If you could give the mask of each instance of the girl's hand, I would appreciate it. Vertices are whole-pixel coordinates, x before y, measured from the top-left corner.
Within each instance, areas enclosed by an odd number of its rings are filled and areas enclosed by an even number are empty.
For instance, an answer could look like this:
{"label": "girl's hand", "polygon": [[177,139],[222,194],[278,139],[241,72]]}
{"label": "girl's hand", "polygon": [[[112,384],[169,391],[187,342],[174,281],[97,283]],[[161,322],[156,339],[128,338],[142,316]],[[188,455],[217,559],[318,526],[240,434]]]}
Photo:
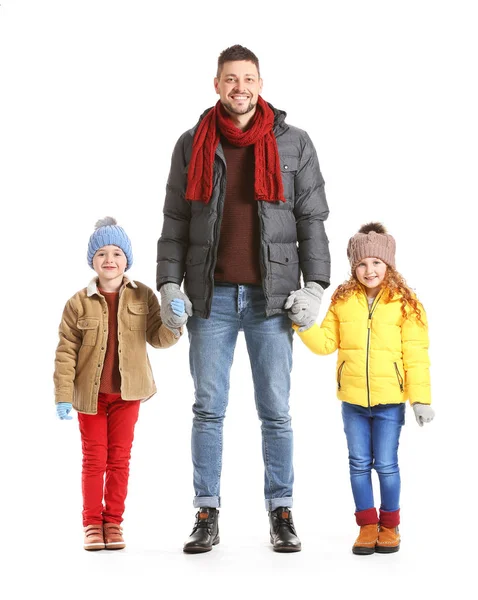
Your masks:
{"label": "girl's hand", "polygon": [[414,411],[416,420],[420,427],[422,427],[424,423],[427,423],[432,421],[435,415],[435,412],[431,406],[426,404],[414,403],[412,407]]}

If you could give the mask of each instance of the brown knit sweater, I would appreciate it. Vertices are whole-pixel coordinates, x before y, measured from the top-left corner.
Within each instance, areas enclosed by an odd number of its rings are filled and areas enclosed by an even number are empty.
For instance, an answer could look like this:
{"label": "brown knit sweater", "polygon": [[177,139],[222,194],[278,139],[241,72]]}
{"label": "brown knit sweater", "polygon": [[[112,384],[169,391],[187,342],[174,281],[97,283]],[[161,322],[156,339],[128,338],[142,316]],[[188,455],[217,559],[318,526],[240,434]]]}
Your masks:
{"label": "brown knit sweater", "polygon": [[258,202],[254,197],[254,146],[240,147],[233,146],[222,137],[221,142],[224,150],[227,168],[225,204],[222,218],[217,258],[214,278],[218,282],[261,285],[260,256],[260,229],[258,211]]}
{"label": "brown knit sweater", "polygon": [[99,290],[105,298],[108,308],[108,335],[107,346],[101,378],[99,391],[103,393],[120,393],[121,389],[121,377],[119,369],[118,338],[118,318],[119,292],[107,292]]}

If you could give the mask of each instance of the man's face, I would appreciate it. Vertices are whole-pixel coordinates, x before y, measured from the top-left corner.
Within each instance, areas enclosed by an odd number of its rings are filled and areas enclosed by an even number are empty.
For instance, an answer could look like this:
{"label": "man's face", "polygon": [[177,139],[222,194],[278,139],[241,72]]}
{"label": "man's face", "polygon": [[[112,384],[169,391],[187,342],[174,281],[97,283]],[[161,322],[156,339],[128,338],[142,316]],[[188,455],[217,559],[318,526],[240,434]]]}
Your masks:
{"label": "man's face", "polygon": [[260,77],[255,64],[249,61],[232,61],[224,63],[219,78],[215,77],[214,84],[216,92],[220,97],[220,101],[224,107],[230,114],[241,115],[249,113],[255,109],[257,103],[258,97],[262,90],[262,80]]}

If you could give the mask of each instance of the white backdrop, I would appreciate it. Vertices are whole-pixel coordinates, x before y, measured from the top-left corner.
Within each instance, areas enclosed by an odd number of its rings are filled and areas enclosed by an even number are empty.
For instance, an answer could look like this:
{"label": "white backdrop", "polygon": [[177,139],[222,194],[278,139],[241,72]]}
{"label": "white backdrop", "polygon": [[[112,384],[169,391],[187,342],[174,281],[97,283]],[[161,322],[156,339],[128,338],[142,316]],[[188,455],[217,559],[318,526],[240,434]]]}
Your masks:
{"label": "white backdrop", "polygon": [[[230,3],[211,0],[202,2],[2,0],[0,4],[0,189],[2,217],[2,302],[1,549],[7,556],[3,598],[24,598],[42,590],[51,598],[122,597],[235,597],[294,594],[302,599],[329,592],[335,597],[411,596],[459,590],[471,581],[476,478],[476,312],[472,291],[476,286],[476,172],[477,156],[476,27],[472,1],[326,1]],[[318,150],[331,212],[326,226],[332,253],[332,284],[324,296],[323,317],[333,289],[347,277],[346,243],[364,221],[381,220],[397,240],[397,265],[426,307],[430,324],[434,422],[420,430],[409,408],[400,448],[402,479],[402,550],[395,556],[354,557],[349,550],[356,534],[348,475],[347,453],[334,381],[335,355],[320,359],[295,340],[291,410],[295,435],[295,521],[304,546],[302,553],[291,556],[274,555],[268,541],[268,521],[263,507],[260,435],[245,344],[241,336],[236,351],[225,431],[220,544],[210,555],[186,556],[180,551],[193,523],[190,442],[192,384],[189,375],[187,338],[170,351],[149,351],[160,393],[142,406],[134,444],[125,525],[127,549],[120,553],[87,553],[82,550],[80,477],[81,453],[77,421],[59,422],[54,415],[52,374],[58,324],[65,301],[88,282],[93,273],[86,264],[86,246],[96,219],[113,214],[132,239],[135,261],[130,276],[155,288],[156,243],[161,231],[164,192],[174,142],[217,99],[212,85],[218,53],[236,42],[251,48],[260,59],[264,98],[288,113],[287,121],[308,131]]]}

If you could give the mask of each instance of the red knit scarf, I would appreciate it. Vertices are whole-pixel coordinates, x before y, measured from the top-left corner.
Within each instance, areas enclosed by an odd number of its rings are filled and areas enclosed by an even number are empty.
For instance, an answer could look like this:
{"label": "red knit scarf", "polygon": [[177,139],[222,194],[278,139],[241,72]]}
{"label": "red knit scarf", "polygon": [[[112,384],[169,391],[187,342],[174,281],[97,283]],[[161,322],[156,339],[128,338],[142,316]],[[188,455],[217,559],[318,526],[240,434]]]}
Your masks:
{"label": "red knit scarf", "polygon": [[221,134],[233,145],[242,147],[254,144],[255,170],[255,183],[254,188],[256,200],[277,201],[285,201],[280,166],[280,162],[276,139],[273,133],[274,113],[267,103],[259,96],[251,127],[244,132],[235,126],[232,120],[219,101],[206,115],[200,123],[195,133],[189,167],[186,200],[201,200],[208,204],[212,194],[214,158]]}

